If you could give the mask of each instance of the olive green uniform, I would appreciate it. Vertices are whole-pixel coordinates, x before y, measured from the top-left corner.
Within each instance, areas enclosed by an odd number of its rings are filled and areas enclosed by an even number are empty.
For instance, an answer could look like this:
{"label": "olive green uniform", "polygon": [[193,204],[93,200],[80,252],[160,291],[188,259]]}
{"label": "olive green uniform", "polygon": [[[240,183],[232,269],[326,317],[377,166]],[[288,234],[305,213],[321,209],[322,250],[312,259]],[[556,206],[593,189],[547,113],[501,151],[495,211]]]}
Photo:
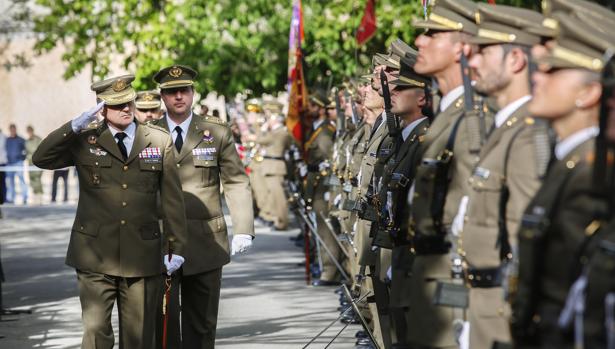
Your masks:
{"label": "olive green uniform", "polygon": [[159,192],[162,210],[167,219],[166,237],[171,242],[175,254],[185,255],[186,227],[183,199],[171,139],[166,131],[154,126],[137,124],[132,150],[125,161],[107,124],[75,134],[69,122],[53,132],[43,140],[32,158],[34,165],[46,169],[56,169],[75,165],[79,176],[79,201],[68,248],[66,263],[77,270],[79,288],[85,331],[81,348],[111,348],[114,342],[110,318],[116,298],[118,302],[120,322],[120,343],[124,348],[154,348],[156,311],[162,299],[161,291],[163,267],[162,258],[163,242],[158,223],[157,196]]}

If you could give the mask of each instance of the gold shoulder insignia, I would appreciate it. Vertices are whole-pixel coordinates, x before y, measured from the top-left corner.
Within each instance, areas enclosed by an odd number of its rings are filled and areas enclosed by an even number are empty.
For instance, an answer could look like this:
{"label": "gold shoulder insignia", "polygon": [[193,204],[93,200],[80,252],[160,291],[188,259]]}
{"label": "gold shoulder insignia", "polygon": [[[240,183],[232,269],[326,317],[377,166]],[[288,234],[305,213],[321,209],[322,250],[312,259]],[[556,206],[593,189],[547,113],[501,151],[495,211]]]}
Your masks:
{"label": "gold shoulder insignia", "polygon": [[535,122],[534,118],[530,117],[526,117],[525,119],[525,123],[528,125],[532,125],[536,123]]}
{"label": "gold shoulder insignia", "polygon": [[455,107],[458,108],[460,108],[461,107],[463,103],[463,99],[458,99],[456,103],[455,102]]}
{"label": "gold shoulder insignia", "polygon": [[206,116],[202,117],[203,120],[211,123],[222,125],[226,126],[226,122],[221,119],[217,117],[209,116]]}

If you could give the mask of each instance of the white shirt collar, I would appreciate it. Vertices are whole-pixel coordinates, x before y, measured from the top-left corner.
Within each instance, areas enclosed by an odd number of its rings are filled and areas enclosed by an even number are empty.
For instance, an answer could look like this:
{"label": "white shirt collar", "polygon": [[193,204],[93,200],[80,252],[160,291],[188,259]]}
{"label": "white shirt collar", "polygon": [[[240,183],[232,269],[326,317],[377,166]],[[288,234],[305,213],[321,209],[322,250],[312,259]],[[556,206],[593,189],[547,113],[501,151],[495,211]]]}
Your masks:
{"label": "white shirt collar", "polygon": [[503,125],[510,116],[522,106],[529,101],[533,97],[530,95],[526,95],[510,103],[503,108],[498,111],[495,116],[495,127],[498,128]]}
{"label": "white shirt collar", "polygon": [[440,105],[440,112],[444,111],[445,110],[456,100],[463,95],[464,91],[464,87],[465,86],[461,85],[451,90],[451,91],[441,98]]}
{"label": "white shirt collar", "polygon": [[321,120],[317,120],[313,122],[313,129],[315,130],[327,119],[323,119]]}
{"label": "white shirt collar", "polygon": [[593,126],[581,130],[574,133],[566,138],[562,140],[557,142],[554,152],[557,159],[560,160],[564,159],[569,153],[581,144],[590,139],[596,137],[599,133],[599,127]]}
{"label": "white shirt collar", "polygon": [[[128,141],[133,141],[135,137],[136,127],[136,123],[132,122],[126,129],[122,131],[118,130],[115,128],[109,123],[107,123],[108,127],[114,138],[116,134],[120,132],[124,132],[127,135]],[[126,143],[126,141],[123,142]]]}
{"label": "white shirt collar", "polygon": [[427,118],[423,117],[416,120],[415,120],[405,127],[402,131],[402,135],[403,141],[406,141],[410,134],[422,121],[426,119]]}
{"label": "white shirt collar", "polygon": [[192,111],[188,118],[181,123],[177,124],[167,115],[166,114],[169,130],[175,139],[177,133],[175,130],[176,126],[180,127],[182,131],[182,136],[185,140],[185,137],[188,131],[193,115]]}

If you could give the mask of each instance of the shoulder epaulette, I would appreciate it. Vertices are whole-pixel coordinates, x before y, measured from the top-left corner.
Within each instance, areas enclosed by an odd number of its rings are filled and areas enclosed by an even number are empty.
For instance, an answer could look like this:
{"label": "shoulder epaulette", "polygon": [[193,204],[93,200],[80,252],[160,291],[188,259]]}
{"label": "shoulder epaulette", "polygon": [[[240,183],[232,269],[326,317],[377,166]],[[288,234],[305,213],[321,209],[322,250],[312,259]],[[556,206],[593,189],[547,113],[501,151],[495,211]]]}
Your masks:
{"label": "shoulder epaulette", "polygon": [[228,126],[226,122],[220,118],[212,116],[208,116],[208,115],[206,116],[201,116],[201,119],[204,121],[208,122],[225,126]]}
{"label": "shoulder epaulette", "polygon": [[143,124],[142,125],[149,127],[153,129],[155,129],[163,132],[169,134],[169,131],[166,129],[162,127],[157,125],[154,120]]}

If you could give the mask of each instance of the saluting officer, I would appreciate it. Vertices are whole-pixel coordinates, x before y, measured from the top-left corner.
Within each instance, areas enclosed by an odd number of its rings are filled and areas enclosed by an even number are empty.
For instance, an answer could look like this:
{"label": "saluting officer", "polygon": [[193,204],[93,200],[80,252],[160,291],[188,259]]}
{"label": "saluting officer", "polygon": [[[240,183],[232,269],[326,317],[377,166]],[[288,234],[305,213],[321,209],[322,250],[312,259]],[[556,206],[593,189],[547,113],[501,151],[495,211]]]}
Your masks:
{"label": "saluting officer", "polygon": [[[33,156],[33,164],[44,169],[57,169],[76,165],[79,181],[79,200],[65,263],[76,268],[84,327],[82,348],[111,348],[115,344],[110,314],[116,301],[119,311],[120,347],[149,349],[155,347],[156,312],[162,299],[163,247],[163,242],[158,223],[157,196],[159,192],[162,210],[167,219],[166,237],[173,252],[173,258],[167,269],[169,275],[181,265],[186,232],[184,205],[171,139],[166,131],[158,127],[134,122],[134,101],[136,94],[131,85],[134,75],[125,75],[94,83],[91,88],[101,102],[95,107],[57,129],[44,139]],[[91,125],[100,109],[105,122]]]}
{"label": "saluting officer", "polygon": [[[221,280],[222,266],[230,262],[227,228],[222,209],[221,184],[224,190],[225,201],[230,211],[234,231],[230,254],[245,252],[251,245],[254,234],[252,205],[247,204],[252,202],[249,180],[236,150],[231,129],[219,118],[193,114],[192,109],[194,93],[193,86],[197,73],[194,69],[181,65],[174,65],[161,69],[153,78],[158,83],[167,112],[165,116],[155,123],[170,132],[173,139],[176,165],[183,189],[188,227],[184,255],[187,260],[182,269],[181,292],[182,344],[184,348],[214,348]],[[177,314],[178,307],[176,291],[170,312]],[[176,321],[172,325],[177,330],[180,324]],[[177,320],[177,315],[170,317]]]}

